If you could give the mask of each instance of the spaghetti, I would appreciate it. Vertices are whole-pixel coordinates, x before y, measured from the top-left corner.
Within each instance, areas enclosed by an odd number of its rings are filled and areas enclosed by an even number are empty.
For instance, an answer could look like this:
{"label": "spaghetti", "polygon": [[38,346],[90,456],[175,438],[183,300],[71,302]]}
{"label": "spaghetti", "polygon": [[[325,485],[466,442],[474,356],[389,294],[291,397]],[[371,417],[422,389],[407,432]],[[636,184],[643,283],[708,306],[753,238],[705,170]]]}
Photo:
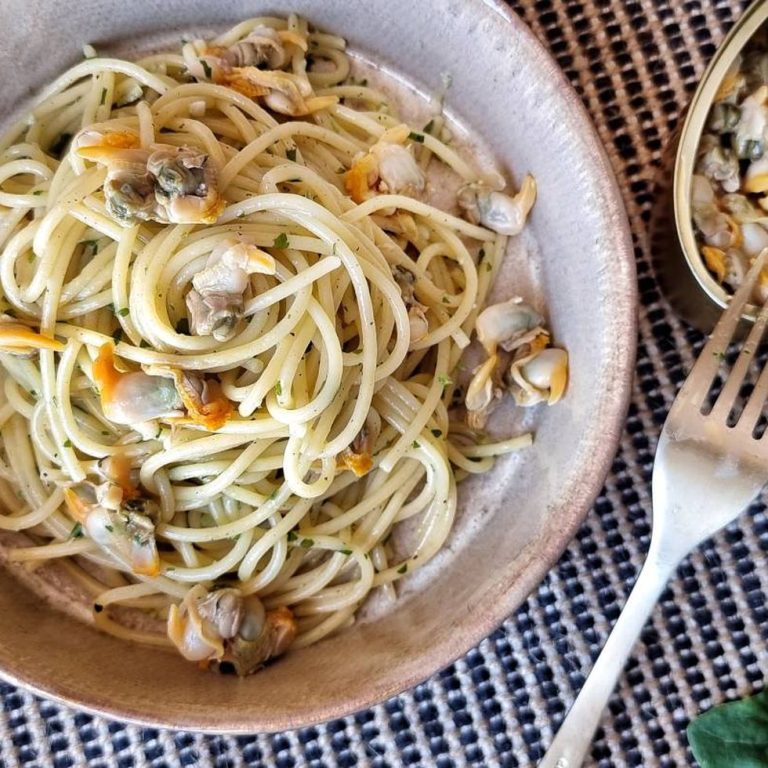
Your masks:
{"label": "spaghetti", "polygon": [[[0,363],[5,371],[0,406],[0,529],[26,533],[28,545],[11,550],[10,560],[31,564],[57,559],[93,598],[95,625],[122,637],[156,645],[174,644],[186,658],[247,674],[287,648],[307,646],[349,623],[374,588],[393,593],[394,583],[425,564],[443,546],[455,516],[457,479],[490,469],[496,456],[531,443],[530,434],[489,444],[481,439],[484,420],[506,390],[522,405],[559,399],[565,385],[565,352],[551,348],[541,316],[518,298],[479,313],[505,252],[507,237],[521,230],[536,193],[530,176],[514,198],[501,193],[501,179],[482,176],[444,140],[441,115],[420,130],[400,122],[387,95],[351,78],[345,43],[293,17],[249,19],[213,40],[184,43],[181,53],[160,53],[132,62],[90,55],[48,87],[31,110],[0,139]],[[463,185],[453,213],[429,205],[428,169],[437,163]],[[487,356],[464,391],[455,380],[459,361],[476,327]],[[408,539],[391,536],[405,520],[417,534]]]}

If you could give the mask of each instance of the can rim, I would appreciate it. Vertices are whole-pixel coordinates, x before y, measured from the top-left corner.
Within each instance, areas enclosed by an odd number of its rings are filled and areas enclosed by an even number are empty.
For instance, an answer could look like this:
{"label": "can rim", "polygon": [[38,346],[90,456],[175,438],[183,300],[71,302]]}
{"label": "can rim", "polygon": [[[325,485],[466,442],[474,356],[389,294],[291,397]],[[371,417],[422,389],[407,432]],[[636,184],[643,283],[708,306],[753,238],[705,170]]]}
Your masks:
{"label": "can rim", "polygon": [[[692,223],[690,193],[697,149],[709,111],[722,80],[740,52],[768,18],[768,0],[755,0],[731,29],[709,63],[693,96],[682,128],[676,154],[673,175],[673,210],[676,229],[682,252],[689,267],[700,287],[715,304],[724,309],[727,305],[730,296],[715,280],[702,260],[696,241]],[[743,317],[753,319],[757,313],[755,306],[747,305]]]}

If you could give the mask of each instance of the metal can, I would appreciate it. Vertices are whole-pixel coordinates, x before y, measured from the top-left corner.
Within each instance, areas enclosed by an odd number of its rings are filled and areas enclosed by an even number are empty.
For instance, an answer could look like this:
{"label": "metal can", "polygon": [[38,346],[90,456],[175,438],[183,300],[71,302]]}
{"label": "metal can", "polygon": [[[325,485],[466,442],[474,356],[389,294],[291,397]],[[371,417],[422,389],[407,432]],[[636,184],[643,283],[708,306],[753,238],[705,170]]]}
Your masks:
{"label": "metal can", "polygon": [[[668,149],[665,163],[666,173],[657,186],[656,203],[651,231],[651,243],[656,273],[663,291],[677,312],[687,321],[702,330],[710,331],[728,302],[729,294],[715,279],[703,261],[696,241],[692,219],[691,189],[698,148],[710,110],[722,81],[740,53],[768,19],[768,0],[757,0],[746,11],[730,31],[708,66],[692,98],[677,139]],[[753,320],[756,313],[754,306],[748,306],[743,316],[744,320]],[[672,173],[667,172],[672,165]]]}

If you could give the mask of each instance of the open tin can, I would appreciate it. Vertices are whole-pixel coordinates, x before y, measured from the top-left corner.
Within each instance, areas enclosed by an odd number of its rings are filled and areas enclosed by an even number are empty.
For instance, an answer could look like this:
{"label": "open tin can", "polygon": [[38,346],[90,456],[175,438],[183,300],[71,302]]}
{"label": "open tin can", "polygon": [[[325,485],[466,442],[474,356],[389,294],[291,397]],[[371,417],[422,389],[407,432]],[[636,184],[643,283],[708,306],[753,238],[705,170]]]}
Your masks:
{"label": "open tin can", "polygon": [[[709,331],[714,325],[728,302],[729,293],[714,277],[703,260],[696,239],[692,217],[691,194],[698,149],[710,111],[722,82],[739,55],[762,27],[768,17],[768,0],[757,0],[744,13],[731,30],[709,64],[692,99],[676,143],[671,146],[665,164],[665,178],[660,181],[652,231],[652,247],[657,274],[663,290],[679,314],[688,322],[704,331]],[[755,307],[749,305],[742,318],[752,321],[756,314]],[[670,165],[674,170],[669,174]]]}

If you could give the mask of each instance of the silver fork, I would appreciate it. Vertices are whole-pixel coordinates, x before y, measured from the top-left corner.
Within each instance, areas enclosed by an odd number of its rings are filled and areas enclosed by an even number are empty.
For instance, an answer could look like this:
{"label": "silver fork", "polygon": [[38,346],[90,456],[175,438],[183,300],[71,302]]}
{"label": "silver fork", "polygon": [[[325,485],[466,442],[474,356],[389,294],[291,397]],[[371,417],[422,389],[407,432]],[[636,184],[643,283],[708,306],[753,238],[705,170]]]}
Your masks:
{"label": "silver fork", "polygon": [[756,439],[753,434],[768,394],[768,365],[762,369],[734,427],[728,425],[729,415],[739,399],[739,392],[768,321],[768,302],[762,307],[752,329],[710,412],[705,413],[706,398],[768,254],[768,249],[758,257],[716,327],[673,403],[662,430],[656,452],[652,479],[653,525],[649,553],[621,614],[595,664],[539,768],[578,768],[585,758],[604,709],[635,642],[667,582],[679,563],[694,547],[734,519],[758,493],[768,479],[768,438]]}

